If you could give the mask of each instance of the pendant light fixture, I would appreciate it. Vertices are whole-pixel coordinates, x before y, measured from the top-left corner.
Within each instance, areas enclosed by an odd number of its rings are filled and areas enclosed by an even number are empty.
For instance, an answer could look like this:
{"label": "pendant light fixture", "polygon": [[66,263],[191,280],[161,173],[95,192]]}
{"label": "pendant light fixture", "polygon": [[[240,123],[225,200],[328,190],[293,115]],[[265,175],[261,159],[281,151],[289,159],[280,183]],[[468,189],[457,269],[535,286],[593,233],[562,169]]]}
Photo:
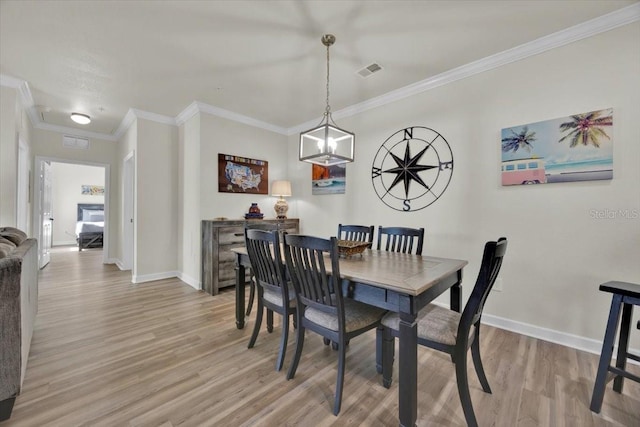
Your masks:
{"label": "pendant light fixture", "polygon": [[320,125],[314,128],[300,134],[300,145],[299,160],[324,166],[330,166],[354,161],[354,154],[355,134],[339,128],[332,119],[329,101],[329,85],[330,81],[329,70],[330,61],[329,48],[335,41],[335,36],[331,34],[327,34],[321,37],[322,45],[326,46],[327,56],[326,108]]}

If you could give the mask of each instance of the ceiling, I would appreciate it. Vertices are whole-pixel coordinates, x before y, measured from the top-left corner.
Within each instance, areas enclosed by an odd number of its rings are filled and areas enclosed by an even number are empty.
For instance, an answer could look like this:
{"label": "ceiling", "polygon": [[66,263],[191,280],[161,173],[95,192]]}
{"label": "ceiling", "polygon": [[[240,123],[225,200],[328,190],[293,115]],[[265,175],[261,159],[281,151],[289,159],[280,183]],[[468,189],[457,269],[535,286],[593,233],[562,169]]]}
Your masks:
{"label": "ceiling", "polygon": [[[26,82],[33,101],[33,115],[41,123],[114,136],[130,108],[174,119],[195,101],[284,129],[319,120],[324,110],[326,94],[326,50],[319,40],[324,33],[333,33],[337,40],[330,50],[330,104],[334,112],[405,87],[639,2],[611,0],[531,1],[139,1],[26,1],[0,0],[0,74],[4,82]],[[68,118],[73,110],[91,115],[92,123],[83,127]],[[356,72],[375,62],[383,69],[365,79]]]}

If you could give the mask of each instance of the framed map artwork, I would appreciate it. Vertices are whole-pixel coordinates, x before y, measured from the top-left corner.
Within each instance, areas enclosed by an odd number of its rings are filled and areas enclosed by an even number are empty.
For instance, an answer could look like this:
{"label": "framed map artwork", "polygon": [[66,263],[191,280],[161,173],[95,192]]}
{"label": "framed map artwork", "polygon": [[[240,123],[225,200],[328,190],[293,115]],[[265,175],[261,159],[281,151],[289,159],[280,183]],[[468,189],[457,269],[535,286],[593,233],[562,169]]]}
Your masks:
{"label": "framed map artwork", "polygon": [[224,154],[218,154],[218,192],[253,194],[268,194],[268,162],[263,160],[259,160]]}

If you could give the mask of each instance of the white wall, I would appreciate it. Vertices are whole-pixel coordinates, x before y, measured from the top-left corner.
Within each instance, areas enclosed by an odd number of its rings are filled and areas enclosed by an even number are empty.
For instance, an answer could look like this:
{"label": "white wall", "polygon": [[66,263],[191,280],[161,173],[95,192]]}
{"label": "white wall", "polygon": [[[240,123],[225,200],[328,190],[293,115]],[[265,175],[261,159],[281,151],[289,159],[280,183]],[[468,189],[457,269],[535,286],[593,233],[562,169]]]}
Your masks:
{"label": "white wall", "polygon": [[177,249],[178,199],[178,171],[177,127],[139,119],[137,119],[136,168],[136,190],[135,217],[137,238],[135,248],[136,268],[133,279],[136,282],[176,276],[178,255]]}
{"label": "white wall", "polygon": [[200,217],[200,197],[201,179],[200,175],[201,159],[200,153],[201,141],[201,115],[197,114],[180,126],[179,163],[179,208],[178,217],[180,238],[178,244],[179,257],[178,264],[181,279],[197,289],[201,289],[200,268],[200,250],[201,244]]}
{"label": "white wall", "polygon": [[2,196],[0,200],[0,223],[3,226],[16,226],[16,204],[17,196],[16,192],[17,160],[17,153],[18,147],[16,137],[16,114],[15,109],[17,97],[17,93],[14,89],[2,86],[0,89],[0,116],[2,119],[2,126],[0,126],[0,195]]}
{"label": "white wall", "polygon": [[52,196],[53,214],[53,245],[76,245],[75,229],[77,221],[77,203],[104,204],[104,195],[81,195],[81,185],[98,185],[104,187],[105,170],[101,167],[52,162],[52,174],[53,192]]}
{"label": "white wall", "polygon": [[[32,127],[23,109],[18,90],[12,87],[0,86],[0,226],[17,226],[18,222],[17,216],[18,190],[18,162],[19,138],[26,144],[29,157],[29,163],[33,163],[32,138]],[[21,218],[23,223],[30,224],[30,215],[27,219]],[[25,231],[28,235],[33,236],[29,225]],[[31,181],[33,184],[33,172],[30,172]]]}
{"label": "white wall", "polygon": [[266,195],[218,193],[218,154],[228,154],[268,161],[269,182],[287,177],[287,138],[282,135],[210,115],[199,113],[181,126],[180,166],[181,170],[180,192],[181,210],[181,241],[180,256],[181,278],[194,287],[201,288],[200,267],[200,242],[201,238],[200,223],[202,219],[212,219],[218,217],[225,217],[229,219],[242,219],[252,202],[257,202],[268,219],[276,216],[273,207],[277,198]]}
{"label": "white wall", "polygon": [[[356,133],[356,161],[348,166],[346,196],[310,196],[310,166],[297,162],[297,134],[289,138],[290,175],[295,182],[293,202],[297,208],[305,234],[334,235],[339,222],[385,225],[421,226],[426,228],[425,254],[466,259],[470,261],[465,271],[464,298],[468,297],[478,271],[483,242],[502,236],[509,237],[509,248],[501,274],[505,291],[493,293],[484,312],[503,319],[493,319],[509,327],[533,328],[533,332],[553,336],[547,329],[563,333],[563,339],[576,335],[578,344],[599,350],[610,305],[610,295],[598,292],[598,284],[610,280],[640,282],[640,218],[593,219],[592,212],[608,209],[640,212],[640,80],[640,23],[635,23],[489,71],[338,121],[338,125]],[[502,187],[500,181],[500,129],[600,109],[614,108],[614,179],[609,181]],[[371,183],[371,165],[377,149],[393,132],[409,126],[427,126],[440,132],[448,141],[453,151],[455,167],[450,185],[442,197],[426,209],[410,213],[392,211],[377,198]],[[631,347],[640,348],[637,333]]]}
{"label": "white wall", "polygon": [[275,218],[273,207],[277,199],[269,195],[264,195],[229,193],[218,193],[218,154],[227,154],[268,161],[268,171],[269,185],[273,180],[286,179],[288,173],[287,138],[280,134],[234,122],[217,117],[203,114],[201,118],[200,179],[201,219],[212,219],[216,217],[226,217],[230,219],[243,219],[252,202],[257,202],[265,218]]}

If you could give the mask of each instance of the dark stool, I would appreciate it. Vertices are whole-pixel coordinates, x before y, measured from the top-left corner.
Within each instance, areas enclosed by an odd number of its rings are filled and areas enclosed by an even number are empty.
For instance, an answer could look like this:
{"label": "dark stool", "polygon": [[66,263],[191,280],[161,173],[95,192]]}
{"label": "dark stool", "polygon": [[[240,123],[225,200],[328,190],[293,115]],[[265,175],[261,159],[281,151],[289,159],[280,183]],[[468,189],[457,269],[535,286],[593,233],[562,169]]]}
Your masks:
{"label": "dark stool", "polygon": [[[606,384],[614,378],[613,390],[619,393],[622,392],[624,377],[640,383],[640,377],[625,371],[627,358],[640,362],[640,356],[628,352],[629,335],[634,305],[640,305],[640,285],[626,282],[611,281],[600,285],[600,291],[613,293],[612,301],[595,382],[590,409],[598,414],[601,410]],[[619,322],[621,327],[618,343],[618,349],[615,367],[610,365]],[[622,308],[622,319],[620,323],[620,314]],[[640,321],[638,327],[640,328]]]}

